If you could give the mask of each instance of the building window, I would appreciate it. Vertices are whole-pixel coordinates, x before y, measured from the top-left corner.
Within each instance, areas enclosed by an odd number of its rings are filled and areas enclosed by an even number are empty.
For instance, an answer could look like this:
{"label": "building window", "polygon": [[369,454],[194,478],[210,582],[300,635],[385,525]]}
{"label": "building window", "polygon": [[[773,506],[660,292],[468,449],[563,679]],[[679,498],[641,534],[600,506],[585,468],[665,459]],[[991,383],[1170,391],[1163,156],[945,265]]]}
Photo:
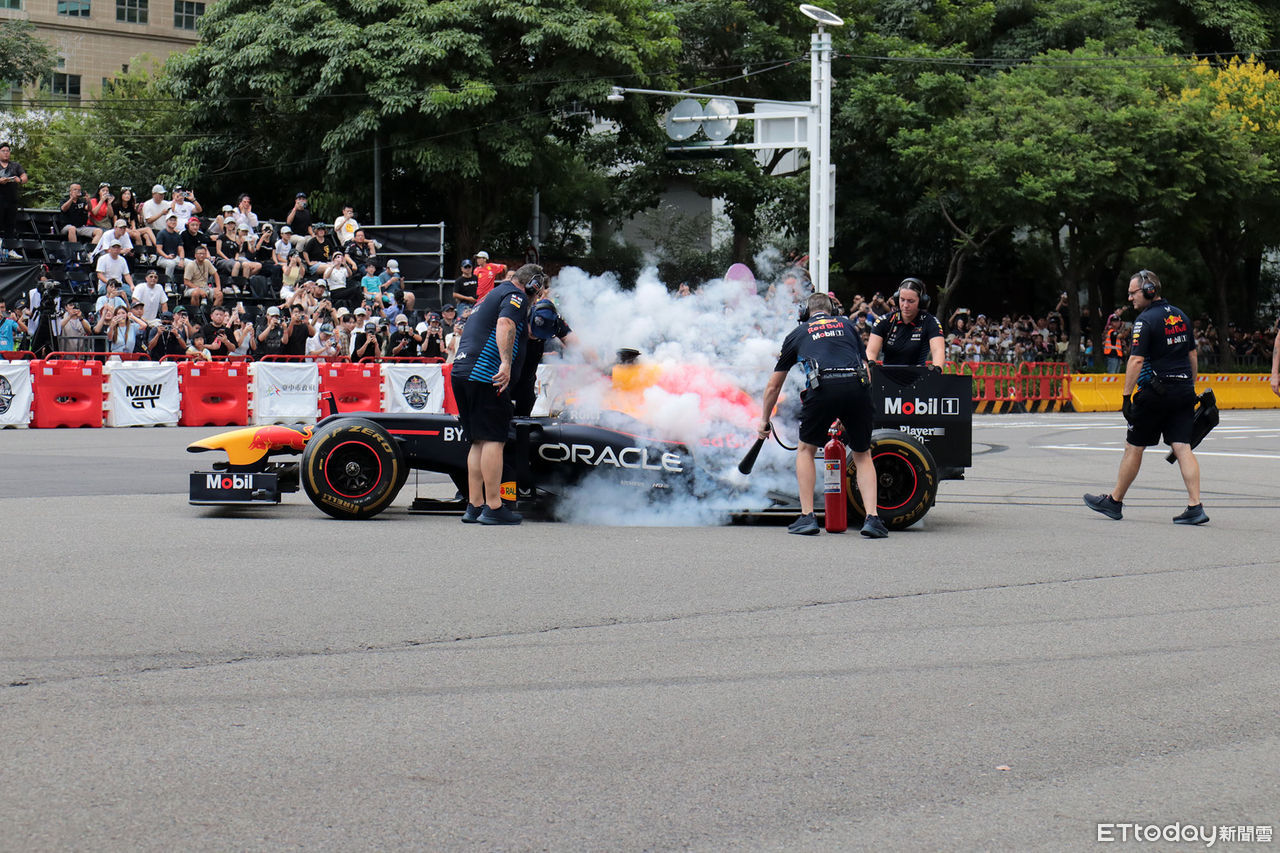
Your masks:
{"label": "building window", "polygon": [[205,2],[192,2],[192,0],[174,0],[174,27],[180,29],[195,30],[198,19],[205,13]]}
{"label": "building window", "polygon": [[85,18],[90,17],[90,0],[58,0],[57,5],[57,14],[62,16],[79,17]]}
{"label": "building window", "polygon": [[13,10],[21,11],[22,7],[22,0],[0,0],[0,9]]}
{"label": "building window", "polygon": [[65,98],[68,102],[79,103],[81,95],[81,76],[59,72],[54,72],[50,82],[50,89],[53,96]]}
{"label": "building window", "polygon": [[116,16],[118,22],[148,24],[148,0],[116,0]]}

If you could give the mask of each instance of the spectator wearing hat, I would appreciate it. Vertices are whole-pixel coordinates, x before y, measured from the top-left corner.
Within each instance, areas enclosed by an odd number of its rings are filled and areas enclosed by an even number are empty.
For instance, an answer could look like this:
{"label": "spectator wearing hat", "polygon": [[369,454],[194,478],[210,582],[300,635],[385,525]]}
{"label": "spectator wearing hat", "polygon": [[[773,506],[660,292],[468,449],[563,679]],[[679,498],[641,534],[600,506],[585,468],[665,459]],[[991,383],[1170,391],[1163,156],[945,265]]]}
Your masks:
{"label": "spectator wearing hat", "polygon": [[69,183],[68,195],[60,205],[63,238],[70,242],[77,242],[82,237],[95,245],[101,236],[101,230],[89,224],[89,199],[78,182]]}
{"label": "spectator wearing hat", "polygon": [[393,303],[400,306],[407,312],[412,312],[415,304],[415,296],[412,291],[405,288],[398,261],[393,258],[387,261],[386,268],[380,276],[383,284],[382,290],[386,295],[390,296]]}
{"label": "spectator wearing hat", "polygon": [[1106,360],[1107,372],[1111,374],[1123,372],[1123,363],[1125,348],[1125,335],[1119,314],[1114,313],[1109,316],[1106,329],[1104,333],[1103,350]]}
{"label": "spectator wearing hat", "polygon": [[409,319],[403,312],[395,316],[395,329],[390,335],[385,346],[385,355],[393,357],[412,357],[417,355],[420,336],[410,325]]}
{"label": "spectator wearing hat", "polygon": [[165,218],[165,222],[163,227],[156,236],[157,265],[163,271],[166,278],[166,283],[171,284],[175,283],[175,269],[184,261],[183,250],[183,234],[178,229],[178,220],[175,214],[169,213]]}
{"label": "spectator wearing hat", "polygon": [[194,193],[180,185],[175,185],[172,196],[172,212],[177,215],[180,224],[203,212],[202,206],[195,197]]}
{"label": "spectator wearing hat", "polygon": [[211,298],[213,305],[221,305],[223,300],[222,280],[216,268],[209,258],[207,246],[200,244],[195,248],[193,257],[184,264],[183,295],[189,297],[191,306],[198,306],[205,298]]}
{"label": "spectator wearing hat", "polygon": [[282,225],[279,230],[279,234],[273,245],[272,259],[280,271],[276,278],[276,284],[280,285],[280,278],[291,257],[297,255],[299,250],[293,241],[293,229],[288,225]]}
{"label": "spectator wearing hat", "polygon": [[114,205],[115,197],[112,195],[109,182],[104,182],[99,185],[96,197],[90,200],[88,208],[89,218],[89,225],[97,229],[100,234],[110,231],[115,220],[114,211]]}
{"label": "spectator wearing hat", "polygon": [[453,331],[454,324],[457,318],[457,311],[454,303],[445,303],[441,309],[441,321],[443,332],[447,335]]}
{"label": "spectator wearing hat", "polygon": [[351,356],[352,360],[357,362],[365,358],[382,356],[384,340],[379,332],[379,325],[376,320],[361,313],[364,309],[356,309],[356,324],[358,328],[355,334]]}
{"label": "spectator wearing hat", "polygon": [[351,276],[359,271],[353,259],[340,249],[332,254],[332,262],[327,274],[324,278],[331,293],[336,295],[342,293],[347,287],[347,283]]}
{"label": "spectator wearing hat", "polygon": [[422,356],[428,358],[445,358],[447,354],[444,329],[441,315],[436,312],[429,312],[425,321],[418,327],[419,337],[419,351]]}
{"label": "spectator wearing hat", "polygon": [[172,202],[165,198],[166,189],[163,185],[156,183],[151,189],[151,198],[142,204],[142,218],[144,226],[150,229],[153,233],[158,235],[166,226],[166,220],[172,212]]}
{"label": "spectator wearing hat", "polygon": [[[210,243],[209,238],[200,230],[201,222],[199,218],[192,216],[185,220],[181,234],[182,251],[181,256],[184,263],[194,259],[196,247],[205,246],[208,250]],[[180,225],[184,221],[179,219]]]}
{"label": "spectator wearing hat", "polygon": [[507,268],[504,264],[490,263],[489,254],[485,251],[478,251],[475,256],[475,271],[477,279],[476,302],[482,300],[501,278],[507,274]]}
{"label": "spectator wearing hat", "polygon": [[[159,319],[160,323],[158,328],[150,337],[147,344],[147,350],[153,359],[158,360],[167,355],[181,355],[186,353],[188,343],[184,336],[175,326],[175,313],[165,311],[160,314]],[[186,317],[184,312],[179,316]]]}
{"label": "spectator wearing hat", "polygon": [[333,226],[334,236],[342,248],[353,238],[355,233],[360,227],[354,216],[354,208],[350,205],[345,205],[342,209],[342,213],[335,221]]}
{"label": "spectator wearing hat", "polygon": [[356,319],[355,315],[343,306],[336,311],[337,322],[335,326],[335,336],[337,352],[339,356],[350,356],[356,329],[355,323]]}
{"label": "spectator wearing hat", "polygon": [[460,276],[456,279],[452,293],[452,297],[456,303],[472,304],[476,302],[477,279],[474,270],[474,263],[469,259],[464,259],[461,264]]}
{"label": "spectator wearing hat", "polygon": [[235,233],[234,207],[229,204],[225,204],[208,228],[208,233],[213,237],[220,237]]}
{"label": "spectator wearing hat", "polygon": [[283,335],[284,329],[281,317],[281,309],[277,306],[270,306],[262,319],[257,331],[257,349],[260,356],[271,355],[279,355],[283,353]]}
{"label": "spectator wearing hat", "polygon": [[324,278],[328,273],[334,251],[334,247],[328,236],[327,227],[323,222],[313,226],[312,230],[313,234],[303,246],[301,254],[309,276]]}
{"label": "spectator wearing hat", "polygon": [[119,242],[121,246],[121,254],[126,257],[130,256],[134,248],[134,244],[127,231],[127,221],[123,219],[115,219],[113,223],[113,227],[103,233],[93,251],[94,256],[105,254],[112,242]]}
{"label": "spectator wearing hat", "polygon": [[156,319],[164,311],[168,309],[167,295],[159,280],[159,275],[155,268],[147,271],[143,283],[134,289],[132,296],[136,303],[143,307],[142,317],[149,322]]}
{"label": "spectator wearing hat", "polygon": [[123,292],[131,294],[133,281],[128,265],[122,255],[122,243],[117,239],[112,239],[107,244],[106,253],[99,256],[95,265],[96,272],[99,284],[97,289],[100,294],[106,292],[108,281],[113,280],[129,285]]}
{"label": "spectator wearing hat", "polygon": [[286,223],[292,230],[292,242],[295,249],[301,251],[311,235],[312,217],[308,205],[307,195],[302,192],[298,192],[293,205],[286,215]]}
{"label": "spectator wearing hat", "polygon": [[306,346],[306,355],[330,358],[336,357],[339,353],[338,345],[334,335],[334,328],[329,322],[321,322],[317,328],[317,333],[315,337],[308,339]]}

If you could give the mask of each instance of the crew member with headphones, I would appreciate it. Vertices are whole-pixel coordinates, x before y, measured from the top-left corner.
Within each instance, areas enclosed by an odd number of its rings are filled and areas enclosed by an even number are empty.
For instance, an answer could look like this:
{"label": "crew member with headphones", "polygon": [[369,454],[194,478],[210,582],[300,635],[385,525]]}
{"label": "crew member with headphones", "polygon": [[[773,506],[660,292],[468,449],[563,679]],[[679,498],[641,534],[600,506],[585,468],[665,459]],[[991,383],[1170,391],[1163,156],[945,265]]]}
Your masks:
{"label": "crew member with headphones", "polygon": [[936,318],[925,310],[929,304],[929,298],[923,283],[919,278],[909,277],[901,281],[897,294],[897,310],[881,317],[872,327],[866,349],[868,361],[881,361],[885,364],[923,366],[928,362],[939,371],[945,363],[945,345],[943,333]]}
{"label": "crew member with headphones", "polygon": [[465,437],[471,444],[468,456],[468,504],[462,522],[496,525],[519,524],[522,516],[502,504],[501,487],[504,448],[513,414],[511,379],[529,326],[530,304],[545,294],[545,278],[541,266],[526,264],[515,272],[513,281],[500,282],[477,306],[468,320],[452,364],[450,381],[459,410],[459,418]]}
{"label": "crew member with headphones", "polygon": [[[789,369],[800,362],[805,369],[806,389],[802,394],[796,469],[802,515],[787,528],[790,533],[813,536],[820,532],[814,513],[814,492],[816,484],[815,456],[818,448],[827,442],[829,428],[835,420],[841,420],[856,469],[857,483],[865,507],[873,512],[877,506],[877,480],[871,457],[872,408],[868,372],[859,333],[851,320],[836,313],[835,304],[825,293],[811,294],[801,313],[800,322],[784,340],[778,361],[765,389],[758,438],[768,438],[773,411]],[[885,538],[888,530],[876,514],[868,514],[860,533],[870,538]]]}
{"label": "crew member with headphones", "polygon": [[1133,328],[1132,346],[1126,369],[1122,412],[1128,424],[1126,442],[1115,486],[1109,495],[1084,494],[1084,502],[1092,509],[1117,521],[1122,518],[1123,498],[1138,473],[1145,448],[1157,444],[1162,433],[1177,460],[1188,495],[1188,507],[1172,521],[1177,524],[1196,525],[1209,521],[1201,503],[1199,464],[1190,446],[1196,402],[1194,386],[1198,365],[1195,343],[1187,315],[1160,296],[1161,283],[1153,272],[1141,270],[1129,279],[1128,297],[1139,314]]}

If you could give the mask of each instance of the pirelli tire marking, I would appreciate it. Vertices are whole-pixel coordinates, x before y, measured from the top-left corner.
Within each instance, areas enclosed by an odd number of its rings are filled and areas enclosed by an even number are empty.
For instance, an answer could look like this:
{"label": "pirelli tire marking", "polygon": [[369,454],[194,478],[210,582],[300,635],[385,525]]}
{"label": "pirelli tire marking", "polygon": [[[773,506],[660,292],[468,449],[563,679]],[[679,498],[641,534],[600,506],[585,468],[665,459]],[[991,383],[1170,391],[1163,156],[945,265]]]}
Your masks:
{"label": "pirelli tire marking", "polygon": [[[873,432],[870,451],[877,474],[877,491],[878,515],[890,530],[905,529],[925,516],[936,500],[938,481],[938,471],[932,455],[924,444],[909,434],[898,430],[882,429]],[[866,514],[856,483],[856,474],[851,455],[845,478],[844,488],[851,517],[862,519]]]}
{"label": "pirelli tire marking", "polygon": [[381,426],[369,420],[354,418],[336,422],[319,431],[306,445],[301,464],[301,479],[305,492],[315,505],[331,517],[342,519],[360,519],[375,516],[391,504],[407,478],[407,470],[394,440]]}

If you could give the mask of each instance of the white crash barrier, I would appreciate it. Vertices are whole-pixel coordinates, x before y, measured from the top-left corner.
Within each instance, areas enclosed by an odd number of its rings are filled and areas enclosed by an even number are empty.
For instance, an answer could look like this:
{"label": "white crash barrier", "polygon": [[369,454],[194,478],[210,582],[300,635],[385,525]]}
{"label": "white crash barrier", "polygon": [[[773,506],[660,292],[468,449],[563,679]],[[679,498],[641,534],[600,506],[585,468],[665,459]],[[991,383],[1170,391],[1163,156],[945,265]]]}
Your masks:
{"label": "white crash barrier", "polygon": [[181,400],[177,362],[109,362],[104,367],[106,394],[106,425],[110,427],[148,425],[177,425],[181,415]]}
{"label": "white crash barrier", "polygon": [[0,361],[0,426],[26,426],[30,423],[33,397],[30,363],[26,361]]}
{"label": "white crash barrier", "polygon": [[386,362],[381,365],[384,391],[385,411],[391,413],[443,413],[445,400],[443,364],[437,363],[427,364]]}
{"label": "white crash barrier", "polygon": [[254,425],[271,424],[314,423],[317,419],[319,392],[319,369],[317,363],[269,362],[254,362],[249,367],[251,380],[250,423]]}

